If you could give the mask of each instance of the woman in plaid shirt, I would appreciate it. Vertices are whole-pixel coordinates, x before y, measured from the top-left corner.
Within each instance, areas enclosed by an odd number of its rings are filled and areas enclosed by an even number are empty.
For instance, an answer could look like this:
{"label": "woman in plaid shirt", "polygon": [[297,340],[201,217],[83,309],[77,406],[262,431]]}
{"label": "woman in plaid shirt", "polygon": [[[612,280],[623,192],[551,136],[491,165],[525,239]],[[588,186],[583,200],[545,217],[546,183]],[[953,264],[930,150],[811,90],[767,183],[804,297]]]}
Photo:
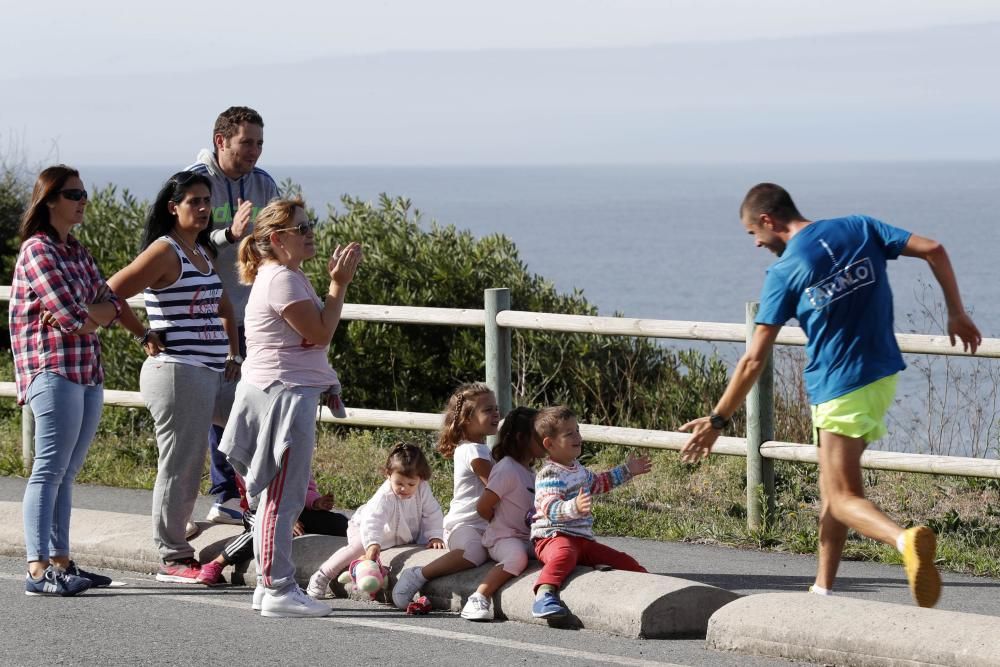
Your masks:
{"label": "woman in plaid shirt", "polygon": [[69,533],[73,482],[84,461],[103,409],[103,373],[97,327],[113,325],[121,313],[121,303],[110,291],[89,252],[69,232],[82,222],[88,196],[77,171],[61,164],[42,170],[35,184],[31,202],[20,223],[21,248],[15,266],[9,318],[18,402],[31,406],[35,422],[35,458],[22,503],[28,567],[26,594],[73,596],[93,586],[110,586],[110,578],[80,570],[70,558]]}

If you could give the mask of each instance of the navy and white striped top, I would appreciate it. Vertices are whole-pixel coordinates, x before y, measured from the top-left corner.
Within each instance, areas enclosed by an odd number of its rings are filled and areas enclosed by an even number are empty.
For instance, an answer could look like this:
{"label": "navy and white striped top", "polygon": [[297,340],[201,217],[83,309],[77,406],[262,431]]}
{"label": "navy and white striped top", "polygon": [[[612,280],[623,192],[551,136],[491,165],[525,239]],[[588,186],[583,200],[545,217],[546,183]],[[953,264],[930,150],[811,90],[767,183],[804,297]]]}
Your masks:
{"label": "navy and white striped top", "polygon": [[181,274],[173,284],[160,289],[146,288],[144,295],[149,327],[165,338],[165,351],[156,356],[158,360],[205,367],[220,372],[224,370],[229,344],[219,313],[219,306],[223,287],[211,261],[199,245],[196,249],[210,266],[207,273],[200,272],[190,261],[173,237],[163,236],[156,240],[169,243],[181,261]]}

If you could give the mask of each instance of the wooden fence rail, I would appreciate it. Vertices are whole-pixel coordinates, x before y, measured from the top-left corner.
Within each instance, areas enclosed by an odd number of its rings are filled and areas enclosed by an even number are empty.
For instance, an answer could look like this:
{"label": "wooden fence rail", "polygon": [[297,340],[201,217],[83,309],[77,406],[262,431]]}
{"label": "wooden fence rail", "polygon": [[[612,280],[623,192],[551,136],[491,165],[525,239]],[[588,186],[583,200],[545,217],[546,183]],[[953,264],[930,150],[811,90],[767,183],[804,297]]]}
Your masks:
{"label": "wooden fence rail", "polygon": [[[510,292],[504,288],[485,290],[484,309],[454,309],[345,303],[342,319],[389,323],[484,328],[486,332],[485,360],[487,382],[494,387],[503,414],[511,408],[511,329],[723,342],[748,342],[752,330],[756,304],[747,304],[746,321],[741,324],[552,314],[510,310]],[[747,514],[750,527],[759,527],[774,505],[772,461],[782,460],[816,464],[817,460],[815,446],[773,441],[773,370],[770,364],[747,399],[748,427],[747,437],[720,437],[713,450],[717,454],[747,457]],[[873,451],[865,452],[861,466],[871,469],[1000,479],[1000,460]],[[581,434],[587,442],[679,451],[689,436],[678,432],[580,424]],[[336,419],[323,407],[317,417],[321,420],[345,425],[424,430],[437,430],[442,422],[439,414],[348,408],[346,419]],[[906,353],[970,356],[959,347],[952,347],[947,336],[895,334],[901,350]],[[103,401],[110,406],[145,407],[138,393],[106,389]],[[798,327],[784,327],[777,338],[777,345],[802,346],[807,341]],[[30,468],[33,420],[25,407],[22,435],[25,464]],[[976,357],[1000,358],[1000,339],[984,339]],[[0,397],[15,397],[14,382],[0,382]],[[0,301],[9,301],[10,287],[0,285]],[[128,301],[134,308],[145,308],[140,296]]]}

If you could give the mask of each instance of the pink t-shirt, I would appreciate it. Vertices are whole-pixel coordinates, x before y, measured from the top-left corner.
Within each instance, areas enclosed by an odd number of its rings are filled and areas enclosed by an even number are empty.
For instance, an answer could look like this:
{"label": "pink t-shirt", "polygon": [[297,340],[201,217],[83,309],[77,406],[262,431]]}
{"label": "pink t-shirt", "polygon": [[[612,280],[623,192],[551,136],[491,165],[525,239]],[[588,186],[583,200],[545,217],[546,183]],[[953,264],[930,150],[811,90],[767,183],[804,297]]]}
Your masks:
{"label": "pink t-shirt", "polygon": [[534,498],[535,472],[508,456],[502,459],[492,468],[486,488],[499,496],[500,500],[495,507],[495,513],[483,536],[482,544],[489,549],[502,539],[514,537],[527,541],[530,535],[530,518],[534,511]]}
{"label": "pink t-shirt", "polygon": [[309,343],[289,325],[281,315],[289,305],[309,300],[321,311],[324,305],[303,273],[277,264],[267,263],[261,265],[251,289],[246,309],[244,322],[247,346],[247,357],[242,368],[242,378],[262,390],[277,381],[287,386],[327,387],[339,383],[337,375],[329,363],[326,346],[319,346]]}

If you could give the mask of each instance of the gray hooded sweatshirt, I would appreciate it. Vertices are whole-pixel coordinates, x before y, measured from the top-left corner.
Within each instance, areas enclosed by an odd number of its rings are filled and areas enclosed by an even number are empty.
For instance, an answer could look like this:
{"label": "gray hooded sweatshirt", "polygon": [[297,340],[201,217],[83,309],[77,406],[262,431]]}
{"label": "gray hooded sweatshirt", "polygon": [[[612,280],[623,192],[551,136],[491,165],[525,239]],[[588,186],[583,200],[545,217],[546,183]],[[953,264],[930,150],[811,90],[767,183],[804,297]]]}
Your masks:
{"label": "gray hooded sweatshirt", "polygon": [[[206,176],[212,183],[211,197],[213,230],[211,237],[220,250],[214,266],[223,284],[224,289],[234,308],[238,325],[243,326],[245,310],[251,287],[238,283],[237,256],[238,242],[231,245],[225,233],[232,222],[238,199],[248,200],[253,203],[252,220],[255,220],[260,210],[279,195],[278,187],[272,177],[265,171],[255,167],[251,173],[235,180],[228,178],[218,164],[214,152],[203,148],[198,154],[196,163],[190,166],[186,170]],[[250,234],[253,229],[252,222],[245,234]]]}

